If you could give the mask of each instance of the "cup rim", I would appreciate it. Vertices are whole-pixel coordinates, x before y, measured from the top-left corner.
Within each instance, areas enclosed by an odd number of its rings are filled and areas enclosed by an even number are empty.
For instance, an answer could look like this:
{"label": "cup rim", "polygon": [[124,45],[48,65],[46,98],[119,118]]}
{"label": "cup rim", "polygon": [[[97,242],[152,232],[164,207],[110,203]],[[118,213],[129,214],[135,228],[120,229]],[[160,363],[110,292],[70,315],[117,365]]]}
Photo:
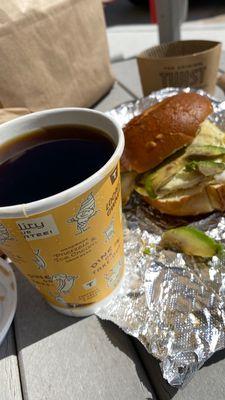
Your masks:
{"label": "cup rim", "polygon": [[10,121],[8,121],[0,125],[0,130],[13,127],[15,124],[22,123],[27,120],[32,122],[36,117],[69,112],[87,113],[100,116],[104,119],[110,120],[116,129],[118,134],[118,142],[112,155],[106,163],[96,172],[80,183],[58,193],[36,201],[16,205],[0,207],[0,218],[8,219],[18,217],[26,217],[45,212],[62,205],[81,195],[89,190],[101,181],[115,166],[118,162],[123,152],[125,142],[122,128],[116,120],[110,116],[102,112],[86,108],[72,107],[66,107],[62,108],[57,108],[40,111],[24,115],[16,118]]}
{"label": "cup rim", "polygon": [[[189,57],[195,57],[201,54],[203,55],[208,52],[213,50],[219,46],[221,49],[221,42],[217,41],[205,40],[204,39],[200,40],[196,39],[190,40],[186,39],[188,40],[180,40],[173,42],[168,42],[163,44],[150,47],[140,53],[137,57],[140,59],[144,59],[158,61],[156,60],[161,61],[173,59],[184,59]],[[192,53],[183,55],[167,56],[158,57],[160,56],[149,55],[148,58],[145,57],[147,52],[151,50],[163,47],[168,47],[172,45],[174,45],[181,42],[184,43],[206,43],[206,42],[210,44],[210,47],[206,49],[202,50],[197,50]]]}

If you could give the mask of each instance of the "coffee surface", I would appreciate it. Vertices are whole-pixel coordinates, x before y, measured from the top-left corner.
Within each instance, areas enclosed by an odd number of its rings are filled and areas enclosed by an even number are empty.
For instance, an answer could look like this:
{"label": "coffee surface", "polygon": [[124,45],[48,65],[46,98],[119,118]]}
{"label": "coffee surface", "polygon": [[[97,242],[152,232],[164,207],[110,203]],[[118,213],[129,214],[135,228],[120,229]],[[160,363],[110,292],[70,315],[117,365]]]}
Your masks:
{"label": "coffee surface", "polygon": [[115,147],[111,140],[100,130],[84,126],[72,125],[65,125],[61,126],[53,126],[40,129],[29,133],[25,133],[19,138],[10,141],[0,146],[0,206],[7,206],[36,201],[58,193],[71,187],[81,182],[96,172],[107,162],[114,152]]}

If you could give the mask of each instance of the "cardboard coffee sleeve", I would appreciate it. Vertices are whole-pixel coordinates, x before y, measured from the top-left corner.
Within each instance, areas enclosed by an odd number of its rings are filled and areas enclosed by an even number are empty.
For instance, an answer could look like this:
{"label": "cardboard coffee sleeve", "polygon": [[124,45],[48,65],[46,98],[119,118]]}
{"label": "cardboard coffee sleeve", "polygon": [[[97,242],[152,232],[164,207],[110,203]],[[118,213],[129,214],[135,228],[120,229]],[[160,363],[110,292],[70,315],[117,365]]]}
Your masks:
{"label": "cardboard coffee sleeve", "polygon": [[141,81],[144,95],[148,95],[152,91],[167,87],[191,87],[204,89],[207,92],[213,94],[215,87],[220,56],[221,46],[219,42],[200,40],[190,40],[188,41],[180,41],[168,43],[158,46],[153,47],[141,53],[137,58]]}
{"label": "cardboard coffee sleeve", "polygon": [[47,108],[74,106],[89,106],[93,104],[103,96],[113,84],[113,80],[110,67],[103,12],[101,0],[25,0],[1,0],[0,29],[0,107],[26,107],[32,110]]}

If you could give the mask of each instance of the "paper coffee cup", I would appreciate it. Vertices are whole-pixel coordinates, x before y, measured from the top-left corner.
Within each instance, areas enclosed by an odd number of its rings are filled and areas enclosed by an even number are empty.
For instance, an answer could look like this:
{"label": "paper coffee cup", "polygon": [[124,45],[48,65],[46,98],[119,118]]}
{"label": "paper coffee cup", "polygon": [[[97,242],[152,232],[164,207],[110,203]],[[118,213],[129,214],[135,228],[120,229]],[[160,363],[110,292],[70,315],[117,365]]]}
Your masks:
{"label": "paper coffee cup", "polygon": [[146,97],[150,92],[167,87],[191,87],[204,89],[207,92],[213,94],[215,88],[219,63],[221,47],[221,43],[212,41],[198,40],[183,41],[171,42],[150,48],[138,55],[137,59],[143,92]]}
{"label": "paper coffee cup", "polygon": [[[54,125],[77,124],[101,129],[112,139],[115,145],[115,150],[112,156],[102,168],[83,182],[56,195],[27,204],[5,207],[0,207],[0,248],[13,262],[53,307],[64,314],[78,316],[87,315],[93,312],[109,299],[119,285],[123,276],[124,270],[123,238],[119,162],[124,146],[124,139],[122,131],[118,124],[109,117],[99,112],[87,109],[65,108],[38,112],[15,119],[0,126],[0,144],[43,127]],[[24,187],[20,190],[30,190]]]}

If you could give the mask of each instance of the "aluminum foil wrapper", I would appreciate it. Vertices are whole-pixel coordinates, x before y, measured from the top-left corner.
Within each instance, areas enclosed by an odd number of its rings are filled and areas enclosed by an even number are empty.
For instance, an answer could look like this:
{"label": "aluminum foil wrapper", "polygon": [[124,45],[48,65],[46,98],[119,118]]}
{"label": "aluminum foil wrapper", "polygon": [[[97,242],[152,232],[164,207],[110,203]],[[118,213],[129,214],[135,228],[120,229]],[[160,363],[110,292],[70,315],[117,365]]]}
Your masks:
{"label": "aluminum foil wrapper", "polygon": [[[126,332],[139,340],[151,354],[161,361],[161,367],[164,378],[173,386],[180,386],[186,383],[214,352],[225,347],[225,259],[220,259],[216,256],[209,259],[188,256],[183,254],[161,249],[157,246],[164,230],[171,227],[190,224],[203,231],[211,237],[225,244],[225,217],[220,213],[216,213],[194,220],[164,216],[144,203],[136,193],[132,197],[124,212],[124,225],[126,268],[125,277],[120,290],[109,304],[98,312],[98,316],[103,319],[111,320]],[[154,103],[183,90],[187,92],[192,91],[190,88],[182,89],[167,88],[135,102],[127,102],[107,113],[112,116],[123,125]],[[215,113],[209,118],[225,132],[225,103],[220,103],[210,96]],[[200,90],[195,92],[205,95]]]}

